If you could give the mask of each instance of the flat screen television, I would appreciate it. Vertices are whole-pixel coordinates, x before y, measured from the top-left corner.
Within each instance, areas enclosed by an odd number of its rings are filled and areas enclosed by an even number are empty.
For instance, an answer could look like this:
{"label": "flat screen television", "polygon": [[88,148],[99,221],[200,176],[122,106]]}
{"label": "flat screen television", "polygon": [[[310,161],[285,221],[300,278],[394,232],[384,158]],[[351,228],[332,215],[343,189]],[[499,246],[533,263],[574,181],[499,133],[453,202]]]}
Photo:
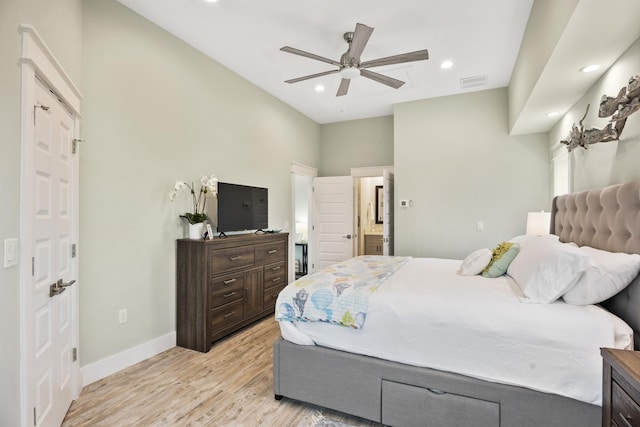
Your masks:
{"label": "flat screen television", "polygon": [[218,232],[222,233],[249,230],[268,229],[268,189],[259,187],[248,186],[228,183],[218,182],[217,197],[217,211],[218,217],[217,228]]}

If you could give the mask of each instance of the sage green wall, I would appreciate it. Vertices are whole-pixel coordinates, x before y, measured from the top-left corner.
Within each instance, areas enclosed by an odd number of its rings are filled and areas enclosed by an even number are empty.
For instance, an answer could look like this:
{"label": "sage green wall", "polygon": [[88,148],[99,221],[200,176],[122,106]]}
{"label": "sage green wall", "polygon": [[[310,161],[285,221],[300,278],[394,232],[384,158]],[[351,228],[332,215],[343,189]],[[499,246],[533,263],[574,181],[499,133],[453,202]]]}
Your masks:
{"label": "sage green wall", "polygon": [[374,118],[347,121],[321,125],[320,129],[321,141],[320,166],[319,171],[319,176],[350,176],[350,168],[360,167],[394,165],[393,152],[393,115]]}
{"label": "sage green wall", "polygon": [[[499,242],[518,234],[524,234],[527,212],[549,208],[548,179],[549,158],[546,133],[512,137],[508,135],[508,117],[507,92],[504,88],[399,104],[395,106],[395,144],[394,148],[395,186],[395,242],[396,254],[423,257],[462,258],[474,249],[485,247],[493,248]],[[398,208],[399,199],[413,200],[413,207]],[[476,221],[484,221],[485,231],[476,231]]]}
{"label": "sage green wall", "polygon": [[[186,192],[173,203],[167,198],[176,180],[198,181],[202,174],[216,174],[221,181],[269,187],[269,227],[282,229],[291,216],[291,186],[290,165],[293,161],[318,168],[320,131],[319,125],[158,27],[113,0],[84,0],[83,74],[85,94],[81,162],[81,344],[81,363],[85,365],[147,341],[175,331],[175,239],[183,236],[183,225],[178,215],[190,210]],[[128,308],[128,323],[118,325],[118,310]]]}
{"label": "sage green wall", "polygon": [[[19,61],[21,53],[21,36],[18,30],[20,24],[29,24],[34,26],[72,79],[80,87],[81,79],[82,0],[58,0],[54,2],[43,0],[1,0],[0,5],[0,53],[2,57],[0,64],[0,196],[2,201],[0,212],[0,254],[3,250],[2,242],[5,238],[19,238],[20,172],[20,153],[21,81]],[[20,306],[19,283],[19,266],[5,269],[0,266],[0,366],[0,426],[16,426],[20,425],[19,332]]]}
{"label": "sage green wall", "polygon": [[[620,140],[590,145],[588,149],[577,148],[570,153],[573,164],[573,191],[602,188],[608,185],[637,181],[640,179],[640,112],[635,112],[627,121]],[[587,104],[591,105],[584,123],[585,127],[604,128],[607,124],[609,118],[598,118],[598,108],[602,94],[615,97],[623,86],[627,85],[629,78],[640,73],[640,39],[638,39],[607,71],[552,129],[549,133],[549,145],[554,151],[566,150],[565,146],[558,147],[557,144],[568,135],[573,123],[579,123],[584,115]]]}

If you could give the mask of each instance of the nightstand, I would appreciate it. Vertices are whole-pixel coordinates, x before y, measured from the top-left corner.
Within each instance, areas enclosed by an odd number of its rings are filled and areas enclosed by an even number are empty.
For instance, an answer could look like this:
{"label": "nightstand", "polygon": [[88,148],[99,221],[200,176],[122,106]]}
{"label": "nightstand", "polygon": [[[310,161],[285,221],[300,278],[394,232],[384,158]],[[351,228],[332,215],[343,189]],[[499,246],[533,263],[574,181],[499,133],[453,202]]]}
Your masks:
{"label": "nightstand", "polygon": [[640,351],[632,351],[602,348],[601,353],[603,360],[603,391],[602,414],[602,425],[608,427],[631,427],[640,426]]}

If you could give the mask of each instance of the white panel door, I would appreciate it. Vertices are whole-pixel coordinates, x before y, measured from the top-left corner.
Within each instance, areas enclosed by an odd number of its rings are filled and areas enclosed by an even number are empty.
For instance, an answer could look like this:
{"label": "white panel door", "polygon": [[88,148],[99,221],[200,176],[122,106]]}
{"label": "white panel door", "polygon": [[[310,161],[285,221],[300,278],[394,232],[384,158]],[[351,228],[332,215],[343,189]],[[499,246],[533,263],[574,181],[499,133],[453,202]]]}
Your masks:
{"label": "white panel door", "polygon": [[383,255],[388,256],[394,255],[394,174],[388,170],[384,170],[383,173]]}
{"label": "white panel door", "polygon": [[[72,151],[75,127],[74,118],[53,93],[37,80],[33,102],[34,124],[33,141],[27,142],[28,157],[34,160],[26,181],[25,197],[29,199],[26,205],[32,208],[26,213],[32,232],[30,241],[31,265],[31,278],[27,280],[27,319],[25,332],[27,360],[28,413],[33,409],[33,424],[39,426],[60,426],[73,398],[74,361],[73,346],[74,322],[77,317],[74,312],[75,286],[63,287],[73,281],[76,273],[72,265],[73,219],[75,202],[77,161]],[[57,289],[62,286],[62,290],[51,290],[51,286],[58,282]]]}
{"label": "white panel door", "polygon": [[313,228],[315,247],[316,261],[313,265],[314,269],[322,269],[331,264],[345,260],[353,257],[354,249],[354,179],[350,176],[343,177],[320,177],[314,178],[313,204],[314,205]]}

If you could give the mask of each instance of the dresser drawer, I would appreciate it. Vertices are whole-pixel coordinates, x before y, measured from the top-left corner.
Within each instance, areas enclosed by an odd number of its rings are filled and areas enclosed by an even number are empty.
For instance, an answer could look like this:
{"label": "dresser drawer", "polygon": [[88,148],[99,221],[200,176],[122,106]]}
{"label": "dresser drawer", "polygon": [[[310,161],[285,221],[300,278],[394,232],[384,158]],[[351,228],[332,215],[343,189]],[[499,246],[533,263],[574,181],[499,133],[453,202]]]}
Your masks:
{"label": "dresser drawer", "polygon": [[210,249],[208,254],[209,258],[209,276],[213,276],[227,272],[254,266],[254,247],[249,245],[245,246],[221,249]]}
{"label": "dresser drawer", "polygon": [[457,427],[461,426],[474,427],[500,427],[500,407],[498,403],[450,393],[390,381],[382,380],[382,406],[381,413],[382,423],[386,425],[403,426],[425,426],[425,420],[430,420],[434,426],[445,427]]}
{"label": "dresser drawer", "polygon": [[264,289],[270,288],[274,286],[285,284],[287,274],[284,262],[274,264],[270,264],[264,267]]}
{"label": "dresser drawer", "polygon": [[225,328],[233,325],[239,322],[243,319],[243,304],[244,300],[240,298],[240,300],[226,304],[210,311],[209,314],[209,330],[212,335]]}
{"label": "dresser drawer", "polygon": [[284,261],[286,256],[285,249],[286,245],[284,241],[280,241],[278,242],[274,242],[259,244],[255,244],[255,257],[256,265],[263,265],[278,262]]}
{"label": "dresser drawer", "polygon": [[230,302],[234,301],[243,297],[244,285],[244,275],[242,271],[238,273],[230,274],[223,276],[218,276],[210,279],[209,288],[209,307],[214,308]]}
{"label": "dresser drawer", "polygon": [[636,402],[615,382],[612,382],[612,389],[611,417],[619,427],[623,427],[640,425],[640,408]]}
{"label": "dresser drawer", "polygon": [[263,309],[267,309],[270,308],[275,307],[276,301],[279,293],[284,289],[285,285],[284,284],[278,286],[269,288],[264,291],[263,304]]}

